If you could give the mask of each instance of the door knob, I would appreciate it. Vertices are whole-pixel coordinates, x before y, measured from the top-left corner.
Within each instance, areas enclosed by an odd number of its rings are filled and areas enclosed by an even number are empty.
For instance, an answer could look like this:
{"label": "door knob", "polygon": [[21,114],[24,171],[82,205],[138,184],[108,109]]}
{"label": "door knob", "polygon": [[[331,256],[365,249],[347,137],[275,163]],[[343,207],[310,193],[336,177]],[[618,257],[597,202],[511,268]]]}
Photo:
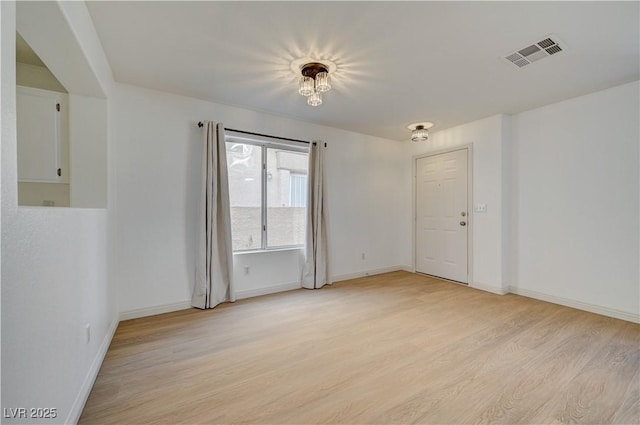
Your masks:
{"label": "door knob", "polygon": [[462,226],[466,226],[466,222],[465,221],[461,221],[459,224]]}

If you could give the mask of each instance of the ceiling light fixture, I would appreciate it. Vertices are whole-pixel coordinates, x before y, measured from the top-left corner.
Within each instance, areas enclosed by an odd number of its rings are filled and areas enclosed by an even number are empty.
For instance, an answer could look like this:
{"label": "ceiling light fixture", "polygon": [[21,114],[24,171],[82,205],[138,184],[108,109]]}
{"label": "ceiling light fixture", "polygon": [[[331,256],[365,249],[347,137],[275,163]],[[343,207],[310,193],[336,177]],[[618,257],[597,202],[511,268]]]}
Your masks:
{"label": "ceiling light fixture", "polygon": [[312,106],[318,106],[322,104],[322,93],[329,91],[331,88],[329,76],[329,67],[323,63],[315,62],[311,62],[300,66],[301,76],[299,82],[299,93],[307,98],[307,103]]}
{"label": "ceiling light fixture", "polygon": [[424,141],[428,140],[428,131],[434,124],[430,122],[421,122],[417,123],[414,123],[408,126],[408,129],[412,130],[411,140],[415,142]]}

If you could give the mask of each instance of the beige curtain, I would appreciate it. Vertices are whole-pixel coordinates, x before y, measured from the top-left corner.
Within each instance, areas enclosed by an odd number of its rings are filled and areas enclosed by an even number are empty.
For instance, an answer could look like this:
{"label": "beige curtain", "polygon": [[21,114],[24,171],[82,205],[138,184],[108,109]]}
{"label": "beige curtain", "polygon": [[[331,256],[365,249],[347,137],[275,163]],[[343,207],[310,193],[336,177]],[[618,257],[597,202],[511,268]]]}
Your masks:
{"label": "beige curtain", "polygon": [[233,280],[233,260],[231,240],[231,227],[229,194],[224,129],[224,125],[206,121],[203,130],[204,137],[202,161],[202,177],[200,211],[198,227],[198,243],[196,255],[196,273],[191,305],[200,309],[212,308],[222,302],[235,300]]}
{"label": "beige curtain", "polygon": [[326,143],[320,142],[315,142],[310,145],[309,158],[308,186],[306,243],[305,248],[305,261],[302,276],[302,287],[310,289],[317,289],[327,284],[332,284],[329,263],[328,216],[325,176],[325,159]]}

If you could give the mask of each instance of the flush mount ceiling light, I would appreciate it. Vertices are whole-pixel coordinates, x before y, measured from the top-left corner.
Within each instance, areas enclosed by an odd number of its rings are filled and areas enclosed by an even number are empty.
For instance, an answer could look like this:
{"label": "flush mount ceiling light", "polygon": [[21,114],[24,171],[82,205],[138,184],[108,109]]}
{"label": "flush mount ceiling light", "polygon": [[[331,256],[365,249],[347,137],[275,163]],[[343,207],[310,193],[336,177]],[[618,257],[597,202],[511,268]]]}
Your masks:
{"label": "flush mount ceiling light", "polygon": [[292,63],[292,68],[300,75],[298,92],[307,98],[308,105],[314,106],[318,106],[322,104],[322,93],[329,91],[331,87],[329,74],[335,69],[335,65],[327,61],[315,61],[306,58],[297,60]]}
{"label": "flush mount ceiling light", "polygon": [[415,142],[424,141],[428,140],[428,131],[434,124],[430,122],[420,122],[411,124],[406,128],[412,130],[411,140]]}
{"label": "flush mount ceiling light", "polygon": [[329,91],[331,88],[329,77],[329,71],[327,67],[321,63],[315,62],[304,64],[301,68],[301,76],[299,82],[299,93],[307,98],[307,103],[312,106],[318,106],[322,104],[322,93]]}

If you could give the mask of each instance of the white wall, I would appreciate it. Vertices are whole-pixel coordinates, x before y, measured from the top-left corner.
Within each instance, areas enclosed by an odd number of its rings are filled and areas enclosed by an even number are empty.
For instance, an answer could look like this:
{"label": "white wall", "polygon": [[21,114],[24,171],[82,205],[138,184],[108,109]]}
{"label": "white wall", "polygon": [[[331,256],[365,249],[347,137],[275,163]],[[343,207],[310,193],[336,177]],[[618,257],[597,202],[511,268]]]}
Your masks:
{"label": "white wall", "polygon": [[546,295],[637,315],[640,309],[639,276],[639,145],[640,111],[639,102],[640,84],[635,82],[515,115],[512,119],[512,165],[513,181],[512,242],[515,256],[511,273],[512,285],[521,293],[537,296]]}
{"label": "white wall", "polygon": [[[0,3],[0,240],[1,241],[2,206],[4,196],[2,172],[2,142],[5,137],[14,137],[15,125],[8,125],[8,122],[15,122],[16,111],[15,100],[11,100],[10,96],[6,96],[7,90],[11,90],[11,86],[7,77],[6,73],[11,74],[11,68],[2,65],[8,56],[4,51],[4,45],[2,41],[3,34],[2,29],[6,27],[9,23],[8,16],[14,19],[14,8],[4,8]],[[2,277],[2,243],[0,241],[0,381],[1,381],[2,355],[2,332],[1,328],[2,306],[1,287]],[[0,382],[0,405],[2,398],[2,386]],[[17,168],[16,170],[16,181],[17,179]]]}
{"label": "white wall", "polygon": [[70,94],[69,99],[69,143],[70,153],[70,203],[72,207],[81,208],[106,208],[107,204],[107,103],[106,99]]}
{"label": "white wall", "polygon": [[[119,310],[128,314],[133,311],[179,303],[185,304],[190,300],[193,281],[202,134],[196,123],[205,119],[216,120],[231,128],[291,138],[310,140],[322,139],[328,143],[327,164],[333,271],[334,276],[354,275],[408,264],[397,248],[405,245],[398,217],[406,207],[401,193],[397,189],[404,185],[402,169],[405,165],[399,143],[251,111],[126,85],[116,84],[111,110],[115,143],[110,172],[113,177],[110,205],[114,205],[114,277],[118,284]],[[235,278],[240,297],[288,287],[299,282],[301,258],[300,250],[262,254],[244,254],[236,256]],[[245,275],[244,266],[250,266],[249,274]],[[366,260],[360,260],[363,252]]]}
{"label": "white wall", "polygon": [[[17,170],[15,122],[15,56],[16,2],[1,2],[1,44],[0,79],[2,95],[1,161],[2,299],[2,407],[55,407],[58,411],[56,419],[37,423],[73,422],[77,419],[108,344],[117,316],[113,286],[108,283],[107,240],[107,210],[93,209],[17,207]],[[21,3],[18,7],[36,8],[41,4],[48,10],[38,17],[48,22],[65,23],[47,36],[63,33],[74,40],[73,46],[53,43],[57,49],[74,57],[92,49],[85,41],[93,38],[86,20],[90,19],[84,3],[66,4],[66,8],[80,9],[74,16],[81,21],[64,19],[56,3],[35,3],[25,5]],[[91,323],[91,342],[85,342],[85,326]],[[70,93],[74,92],[74,78],[60,78],[72,84],[65,84]],[[84,88],[94,77],[78,77]],[[39,24],[30,22],[31,29],[35,31]],[[3,423],[13,423],[11,419],[3,419]],[[23,24],[30,20],[22,15]],[[98,65],[94,63],[84,71]]]}
{"label": "white wall", "polygon": [[[261,295],[282,290],[287,290],[300,288],[300,278],[304,257],[303,248],[283,251],[254,253],[244,253],[234,255],[234,272],[236,287],[236,295],[238,299]],[[244,268],[249,267],[248,274]]]}
{"label": "white wall", "polygon": [[16,63],[16,76],[17,84],[23,86],[59,92],[63,93],[67,93],[67,91],[64,87],[46,67],[23,63]]}
{"label": "white wall", "polygon": [[55,207],[70,207],[70,191],[69,184],[61,183],[46,183],[24,182],[18,182],[18,204],[22,206],[43,206],[44,201],[53,201]]}
{"label": "white wall", "polygon": [[471,248],[472,262],[469,285],[500,293],[506,292],[508,285],[505,274],[506,240],[507,236],[503,227],[506,200],[502,187],[508,179],[503,168],[504,154],[508,140],[508,116],[498,115],[445,130],[431,132],[428,142],[408,142],[403,145],[406,162],[404,168],[404,205],[403,212],[404,234],[404,261],[413,264],[412,252],[413,212],[410,207],[412,196],[412,161],[419,156],[470,144],[472,145],[472,182],[473,204],[483,203],[487,205],[487,211],[482,213],[473,212],[473,205],[469,206],[469,220],[472,244]]}

